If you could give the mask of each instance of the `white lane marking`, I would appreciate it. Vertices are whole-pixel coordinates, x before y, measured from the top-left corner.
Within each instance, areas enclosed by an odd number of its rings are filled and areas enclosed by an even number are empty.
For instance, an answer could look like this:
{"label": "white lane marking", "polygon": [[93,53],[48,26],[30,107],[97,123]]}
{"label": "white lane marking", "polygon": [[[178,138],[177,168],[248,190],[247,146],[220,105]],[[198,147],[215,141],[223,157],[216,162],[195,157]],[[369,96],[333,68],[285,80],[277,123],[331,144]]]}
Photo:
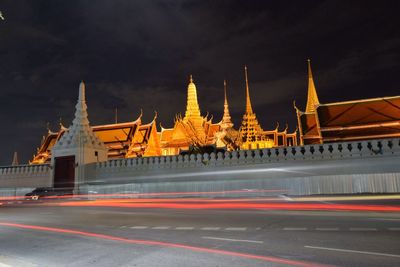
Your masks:
{"label": "white lane marking", "polygon": [[225,228],[225,230],[230,231],[245,231],[248,229],[245,227],[227,227],[229,228]]}
{"label": "white lane marking", "polygon": [[375,228],[367,228],[355,227],[353,228],[349,228],[350,231],[377,231],[377,229]]}
{"label": "white lane marking", "polygon": [[153,227],[150,229],[159,230],[163,230],[168,229],[171,227],[169,226],[155,226],[157,227]]}
{"label": "white lane marking", "polygon": [[201,228],[201,230],[212,231],[220,230],[220,227],[205,227]]}
{"label": "white lane marking", "polygon": [[340,197],[334,196],[320,197],[294,197],[293,200],[296,201],[329,201],[348,200],[372,200],[372,199],[376,200],[395,199],[400,199],[400,195],[390,195],[386,196],[385,195],[381,196],[348,196]]}
{"label": "white lane marking", "polygon": [[372,252],[364,251],[352,250],[333,248],[324,247],[310,246],[303,246],[306,248],[317,249],[324,250],[328,250],[341,252],[354,253],[364,254],[380,256],[393,257],[395,257],[400,258],[400,255],[383,253]]}
{"label": "white lane marking", "polygon": [[175,230],[192,230],[195,228],[193,227],[176,227]]}
{"label": "white lane marking", "polygon": [[133,229],[146,229],[149,227],[147,226],[133,226],[129,228]]}
{"label": "white lane marking", "polygon": [[340,229],[338,228],[316,228],[317,231],[337,231]]}
{"label": "white lane marking", "polygon": [[201,238],[206,239],[219,240],[226,241],[235,242],[239,242],[256,243],[260,244],[264,243],[263,241],[251,240],[234,239],[224,238],[216,237],[204,236]]}
{"label": "white lane marking", "polygon": [[400,219],[392,218],[368,218],[371,220],[376,220],[391,221],[400,221]]}
{"label": "white lane marking", "polygon": [[288,231],[304,231],[308,229],[306,228],[302,228],[304,227],[299,228],[291,227],[286,227],[284,228],[283,229],[283,230]]}
{"label": "white lane marking", "polygon": [[293,201],[293,199],[287,196],[283,195],[279,195],[278,197],[288,201]]}
{"label": "white lane marking", "polygon": [[392,228],[388,228],[388,230],[393,231],[400,231],[400,228],[396,227]]}
{"label": "white lane marking", "polygon": [[120,228],[126,228],[128,226],[120,226]]}

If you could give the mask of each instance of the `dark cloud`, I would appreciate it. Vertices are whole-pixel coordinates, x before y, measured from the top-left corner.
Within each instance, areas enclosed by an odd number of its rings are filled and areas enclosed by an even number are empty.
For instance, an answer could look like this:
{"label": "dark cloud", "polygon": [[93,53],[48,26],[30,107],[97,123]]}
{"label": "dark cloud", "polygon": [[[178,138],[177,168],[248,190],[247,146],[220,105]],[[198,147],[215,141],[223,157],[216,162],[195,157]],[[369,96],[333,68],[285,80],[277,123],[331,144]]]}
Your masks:
{"label": "dark cloud", "polygon": [[89,113],[92,124],[111,123],[114,119],[114,109],[118,106],[119,120],[136,120],[142,107],[145,121],[151,120],[156,109],[163,127],[171,127],[176,113],[184,113],[188,75],[193,73],[197,88],[202,112],[213,114],[216,121],[221,118],[223,99],[223,80],[228,79],[228,94],[235,123],[238,127],[244,107],[244,88],[243,65],[248,64],[253,106],[264,129],[274,128],[278,120],[282,126],[287,122],[292,130],[297,126],[292,104],[294,99],[301,108],[305,105],[307,80],[306,75],[306,58],[312,58],[315,81],[321,102],[329,102],[370,97],[398,95],[397,77],[400,72],[399,1],[278,1],[190,1],[66,0],[0,1],[0,9],[7,20],[0,22],[0,120],[2,124],[0,135],[1,144],[0,164],[9,164],[14,150],[19,151],[24,161],[28,160],[46,131],[46,122],[51,122],[51,127],[57,128],[60,116],[68,127],[73,115],[79,81],[86,80]]}

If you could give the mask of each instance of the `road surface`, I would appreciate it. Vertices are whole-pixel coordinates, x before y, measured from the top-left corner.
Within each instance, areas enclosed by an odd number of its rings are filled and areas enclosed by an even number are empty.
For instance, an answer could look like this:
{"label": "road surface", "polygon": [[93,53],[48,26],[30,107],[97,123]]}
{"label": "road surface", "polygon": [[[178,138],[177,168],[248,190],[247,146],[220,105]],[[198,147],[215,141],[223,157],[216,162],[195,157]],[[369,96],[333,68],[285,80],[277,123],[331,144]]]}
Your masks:
{"label": "road surface", "polygon": [[[231,266],[384,266],[400,266],[400,212],[361,211],[309,210],[272,209],[235,208],[225,209],[191,208],[194,203],[201,204],[205,200],[189,199],[170,199],[146,200],[142,199],[106,200],[109,205],[90,205],[97,202],[91,200],[64,200],[20,201],[4,202],[0,207],[0,266]],[[182,208],[151,206],[155,203],[189,205],[190,208]],[[356,201],[358,205],[386,205],[384,201]],[[139,202],[142,206],[126,206],[126,204]],[[392,207],[399,204],[395,201],[386,204]],[[234,200],[235,203],[250,203],[244,200]],[[276,203],[261,199],[258,203]],[[335,203],[323,201],[326,206]],[[223,199],[213,200],[223,204]]]}

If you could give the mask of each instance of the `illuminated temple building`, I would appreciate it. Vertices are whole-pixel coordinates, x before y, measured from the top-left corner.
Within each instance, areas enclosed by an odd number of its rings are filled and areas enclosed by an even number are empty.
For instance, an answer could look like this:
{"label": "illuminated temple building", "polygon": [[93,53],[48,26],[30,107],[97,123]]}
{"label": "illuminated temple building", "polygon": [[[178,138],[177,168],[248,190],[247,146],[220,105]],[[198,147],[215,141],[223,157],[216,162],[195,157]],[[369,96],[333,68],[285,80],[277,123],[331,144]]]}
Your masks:
{"label": "illuminated temple building", "polygon": [[[224,106],[222,120],[216,123],[212,122],[212,117],[202,116],[197,97],[197,89],[191,74],[187,90],[187,102],[184,118],[179,113],[175,118],[173,128],[161,128],[159,132],[157,128],[157,113],[151,123],[142,124],[142,114],[135,120],[128,122],[91,126],[93,133],[104,143],[108,150],[107,155],[109,159],[156,156],[169,155],[178,155],[184,153],[193,153],[217,151],[217,149],[228,150],[249,149],[297,145],[297,131],[289,134],[285,131],[278,130],[264,131],[259,124],[251,106],[246,67],[245,71],[246,85],[246,111],[239,131],[235,129],[230,114],[227,96],[226,80],[224,83]],[[47,135],[43,137],[41,144],[30,163],[39,164],[50,162],[52,150],[56,142],[69,130],[60,123],[60,129],[55,132],[48,130]],[[83,81],[80,86],[85,87]]]}
{"label": "illuminated temple building", "polygon": [[[112,159],[149,156],[157,156],[161,155],[159,141],[157,133],[156,124],[157,117],[155,114],[153,121],[147,124],[142,124],[141,118],[143,114],[141,114],[135,121],[122,123],[117,123],[105,125],[92,126],[91,128],[98,138],[105,144],[108,149],[108,158]],[[30,163],[35,164],[40,164],[50,162],[51,156],[51,151],[54,145],[65,133],[68,129],[63,126],[60,121],[60,128],[56,133],[49,130],[47,136],[43,137],[41,145]],[[83,81],[80,85],[84,86]]]}
{"label": "illuminated temple building", "polygon": [[301,144],[316,144],[332,142],[347,141],[399,137],[400,135],[400,96],[376,98],[341,102],[322,104],[319,101],[313,79],[310,60],[308,60],[308,91],[306,108],[303,112],[295,106],[298,122]]}
{"label": "illuminated temple building", "polygon": [[297,145],[297,130],[292,133],[287,133],[287,128],[283,131],[279,131],[277,126],[275,130],[265,131],[263,130],[260,125],[253,110],[250,98],[249,86],[248,79],[247,68],[245,65],[245,77],[246,99],[246,106],[245,113],[243,116],[242,123],[239,132],[240,132],[241,142],[240,149],[248,149],[269,148],[281,146],[292,146]]}

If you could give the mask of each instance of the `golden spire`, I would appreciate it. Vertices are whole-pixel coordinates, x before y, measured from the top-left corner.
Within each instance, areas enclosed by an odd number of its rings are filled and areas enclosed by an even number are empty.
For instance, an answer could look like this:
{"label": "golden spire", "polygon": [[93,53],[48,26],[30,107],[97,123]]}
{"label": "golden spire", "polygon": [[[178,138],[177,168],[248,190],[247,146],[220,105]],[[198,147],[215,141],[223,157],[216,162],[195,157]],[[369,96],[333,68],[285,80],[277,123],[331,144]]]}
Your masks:
{"label": "golden spire", "polygon": [[248,80],[247,70],[247,66],[245,66],[245,70],[246,92],[246,110],[243,116],[242,124],[239,131],[241,136],[242,142],[241,147],[244,149],[248,149],[253,148],[258,146],[261,147],[265,147],[264,140],[263,131],[256,117],[256,114],[253,112],[250,99]]}
{"label": "golden spire", "polygon": [[232,123],[230,114],[229,109],[229,105],[228,105],[226,89],[227,85],[226,80],[224,80],[224,112],[223,117],[221,122],[221,126],[224,130],[225,129],[233,127],[233,123]]}
{"label": "golden spire", "polygon": [[311,65],[310,59],[307,60],[308,64],[308,94],[307,99],[306,112],[315,112],[315,106],[318,105],[319,105],[319,101],[314,83],[312,74]]}
{"label": "golden spire", "polygon": [[228,107],[227,95],[226,90],[227,84],[225,79],[224,82],[224,108],[225,106]]}
{"label": "golden spire", "polygon": [[195,85],[193,79],[192,75],[190,75],[188,87],[187,104],[187,106],[184,119],[189,120],[187,119],[194,118],[199,118],[200,116],[200,111],[198,102],[197,97],[197,90]]}
{"label": "golden spire", "polygon": [[246,113],[251,114],[249,113],[253,113],[252,107],[251,104],[250,96],[249,92],[248,77],[247,70],[247,66],[245,65],[245,76],[246,92]]}

